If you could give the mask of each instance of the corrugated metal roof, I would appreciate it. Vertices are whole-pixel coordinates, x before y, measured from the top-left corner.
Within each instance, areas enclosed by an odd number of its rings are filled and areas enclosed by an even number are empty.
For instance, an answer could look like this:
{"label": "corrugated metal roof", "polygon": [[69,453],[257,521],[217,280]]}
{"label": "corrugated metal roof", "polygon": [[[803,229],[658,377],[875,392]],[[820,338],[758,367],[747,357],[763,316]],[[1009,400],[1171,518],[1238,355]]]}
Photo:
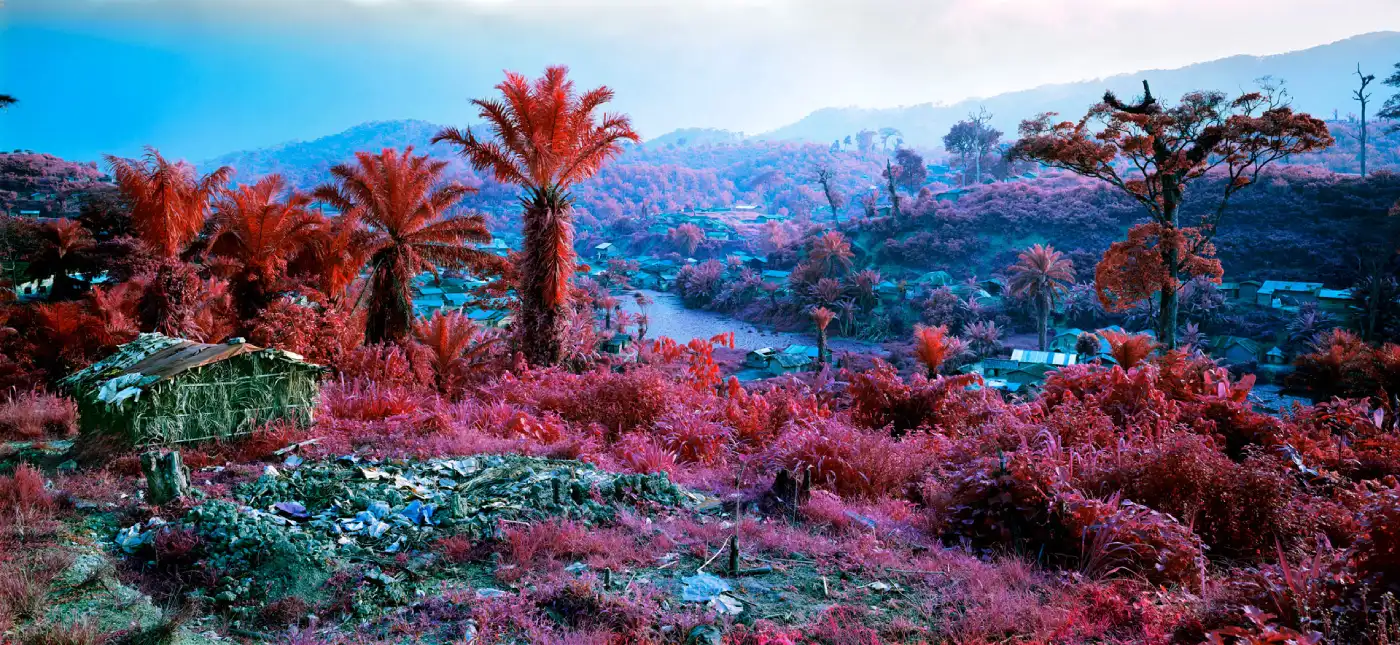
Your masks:
{"label": "corrugated metal roof", "polygon": [[187,371],[242,355],[262,352],[281,360],[305,364],[314,368],[318,366],[304,362],[300,355],[280,350],[264,348],[244,342],[212,344],[202,343],[155,334],[142,334],[136,340],[123,345],[112,355],[64,379],[65,384],[71,386],[94,385],[127,375],[140,374],[142,387],[171,378]]}
{"label": "corrugated metal roof", "polygon": [[1021,363],[1028,363],[1061,366],[1073,365],[1077,363],[1077,355],[1054,352],[1035,351],[1020,349],[1013,349],[1011,360]]}
{"label": "corrugated metal roof", "polygon": [[1323,283],[1299,282],[1266,280],[1257,292],[1264,294],[1279,292],[1309,293],[1321,290],[1323,287]]}

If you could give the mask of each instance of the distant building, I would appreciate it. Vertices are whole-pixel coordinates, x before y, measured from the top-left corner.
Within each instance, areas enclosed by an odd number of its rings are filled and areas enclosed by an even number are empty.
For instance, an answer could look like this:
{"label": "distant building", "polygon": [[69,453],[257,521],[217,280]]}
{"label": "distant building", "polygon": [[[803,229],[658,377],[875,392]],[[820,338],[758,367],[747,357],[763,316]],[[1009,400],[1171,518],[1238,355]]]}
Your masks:
{"label": "distant building", "polygon": [[812,360],[804,355],[791,354],[784,352],[775,354],[769,363],[768,370],[774,376],[804,371],[811,365]]}
{"label": "distant building", "polygon": [[1077,364],[1078,360],[1077,354],[1019,349],[1013,349],[1010,360],[1020,363],[1026,363],[1053,366],[1065,366]]}
{"label": "distant building", "polygon": [[1257,342],[1247,338],[1232,336],[1221,336],[1212,339],[1208,345],[1211,356],[1231,365],[1241,365],[1259,362],[1263,356],[1262,348]]}
{"label": "distant building", "polygon": [[1256,303],[1261,306],[1270,307],[1293,306],[1310,302],[1317,302],[1323,287],[1323,283],[1276,281],[1267,279],[1260,287],[1256,293]]}
{"label": "distant building", "polygon": [[603,242],[594,246],[594,256],[596,260],[604,261],[612,258],[617,255],[617,250],[611,242]]}
{"label": "distant building", "polygon": [[777,353],[773,348],[761,348],[750,351],[746,354],[745,364],[749,367],[761,369],[767,369],[771,361]]}

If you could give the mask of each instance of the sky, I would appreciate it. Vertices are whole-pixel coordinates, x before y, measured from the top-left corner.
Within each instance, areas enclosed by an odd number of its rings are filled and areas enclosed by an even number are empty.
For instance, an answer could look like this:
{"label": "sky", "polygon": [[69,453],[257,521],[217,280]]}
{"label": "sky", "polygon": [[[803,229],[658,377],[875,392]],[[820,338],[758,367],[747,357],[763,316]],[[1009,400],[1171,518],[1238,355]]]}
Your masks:
{"label": "sky", "polygon": [[1391,0],[909,0],[0,0],[0,90],[22,101],[0,115],[0,149],[30,149],[88,161],[107,153],[130,156],[151,144],[170,156],[199,161],[234,151],[331,134],[366,121],[412,118],[463,126],[477,121],[467,100],[491,95],[505,68],[536,76],[549,64],[567,64],[581,86],[609,85],[618,93],[612,108],[628,113],[645,139],[682,127],[714,127],[755,134],[786,125],[819,108],[837,106],[885,107],[963,99],[1138,70],[1172,68],[1238,54],[1267,55],[1306,48],[1369,32],[1400,29],[1400,1]]}

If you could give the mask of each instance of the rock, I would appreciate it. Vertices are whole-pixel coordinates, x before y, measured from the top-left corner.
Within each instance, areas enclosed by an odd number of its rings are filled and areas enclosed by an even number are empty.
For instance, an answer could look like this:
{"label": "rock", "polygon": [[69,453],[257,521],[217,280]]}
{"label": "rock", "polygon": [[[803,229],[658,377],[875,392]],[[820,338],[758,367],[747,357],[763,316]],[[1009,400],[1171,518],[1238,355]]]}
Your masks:
{"label": "rock", "polygon": [[722,645],[723,641],[723,635],[719,628],[713,625],[696,625],[689,633],[686,641],[687,645]]}

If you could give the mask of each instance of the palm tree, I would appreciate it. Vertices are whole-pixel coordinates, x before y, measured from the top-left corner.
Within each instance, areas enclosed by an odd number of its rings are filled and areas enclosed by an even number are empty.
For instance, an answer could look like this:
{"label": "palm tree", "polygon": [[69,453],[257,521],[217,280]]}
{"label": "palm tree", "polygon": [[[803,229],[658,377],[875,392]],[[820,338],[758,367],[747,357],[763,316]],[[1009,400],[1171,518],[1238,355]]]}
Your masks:
{"label": "palm tree", "polygon": [[334,303],[347,295],[359,276],[359,271],[368,263],[370,246],[375,236],[366,230],[362,222],[353,217],[339,217],[319,225],[313,238],[309,261],[313,265],[310,272],[317,276],[317,288]]}
{"label": "palm tree", "polygon": [[178,257],[203,229],[210,207],[210,200],[224,192],[224,186],[233,175],[233,170],[226,165],[202,177],[197,177],[194,167],[184,162],[169,162],[156,149],[148,147],[142,161],[130,160],[109,155],[105,157],[121,192],[131,206],[131,222],[139,237],[158,253],[167,258]]}
{"label": "palm tree", "polygon": [[960,339],[949,335],[947,326],[928,327],[923,325],[917,325],[914,332],[914,352],[916,357],[925,367],[930,378],[936,377],[941,366],[947,362],[956,359],[966,352],[968,347],[966,342]]}
{"label": "palm tree", "polygon": [[411,291],[412,279],[425,271],[437,276],[438,267],[468,269],[482,274],[502,270],[502,261],[498,257],[465,244],[490,242],[491,235],[480,215],[447,217],[448,211],[473,190],[457,182],[441,183],[439,179],[448,162],[431,160],[427,155],[415,156],[411,146],[400,152],[387,148],[377,155],[366,152],[356,152],[356,163],[336,165],[330,171],[339,184],[322,186],[313,193],[316,198],[340,210],[343,217],[359,219],[369,230],[365,251],[371,265],[365,335],[368,343],[400,341],[409,334],[412,322]]}
{"label": "palm tree", "polygon": [[50,300],[64,300],[76,296],[80,286],[78,281],[72,277],[72,273],[81,273],[92,265],[88,254],[96,245],[88,231],[76,220],[58,219],[38,227],[36,234],[37,249],[29,257],[26,272],[32,279],[54,278],[49,294]]}
{"label": "palm tree", "polygon": [[518,288],[521,299],[520,323],[524,350],[533,362],[548,366],[560,361],[569,297],[569,281],[575,271],[571,186],[597,173],[604,163],[622,152],[622,141],[641,141],[625,115],[596,112],[614,96],[606,86],[579,94],[567,76],[567,67],[553,66],[533,82],[522,75],[508,72],[504,81],[496,86],[503,98],[473,100],[495,137],[489,141],[479,140],[470,130],[444,129],[433,140],[455,144],[476,169],[489,170],[499,182],[522,186],[524,248]]}
{"label": "palm tree", "polygon": [[321,222],[320,218],[305,209],[311,202],[310,196],[294,190],[283,199],[278,199],[286,190],[286,183],[280,175],[272,174],[249,186],[241,186],[217,202],[214,212],[214,225],[208,248],[208,253],[230,261],[237,269],[232,279],[234,295],[242,320],[250,320],[266,307],[282,284],[291,260],[308,245],[310,236]]}
{"label": "palm tree", "polygon": [[817,342],[818,354],[817,361],[819,366],[826,364],[827,348],[827,328],[829,324],[835,316],[834,312],[824,307],[818,307],[809,312],[817,328]]}
{"label": "palm tree", "polygon": [[18,102],[18,99],[10,95],[6,94],[0,94],[0,109],[6,108]]}
{"label": "palm tree", "polygon": [[1126,370],[1139,364],[1152,354],[1159,346],[1155,339],[1145,334],[1130,334],[1109,329],[1105,329],[1100,332],[1110,347],[1110,353],[1119,366]]}
{"label": "palm tree", "polygon": [[437,379],[437,386],[442,393],[449,391],[456,377],[460,376],[462,368],[478,364],[486,351],[496,339],[488,334],[466,316],[456,312],[445,314],[438,310],[431,318],[419,320],[413,330],[416,341],[428,349]]}
{"label": "palm tree", "polygon": [[854,254],[848,240],[840,233],[836,231],[829,231],[813,240],[809,256],[811,261],[821,268],[822,275],[830,277],[847,272],[852,268]]}
{"label": "palm tree", "polygon": [[1009,288],[1012,294],[1030,299],[1036,304],[1038,318],[1039,350],[1046,351],[1048,344],[1047,332],[1049,315],[1055,303],[1067,293],[1074,279],[1074,267],[1070,260],[1052,247],[1036,244],[1019,255],[1018,262],[1009,268],[1010,278]]}

